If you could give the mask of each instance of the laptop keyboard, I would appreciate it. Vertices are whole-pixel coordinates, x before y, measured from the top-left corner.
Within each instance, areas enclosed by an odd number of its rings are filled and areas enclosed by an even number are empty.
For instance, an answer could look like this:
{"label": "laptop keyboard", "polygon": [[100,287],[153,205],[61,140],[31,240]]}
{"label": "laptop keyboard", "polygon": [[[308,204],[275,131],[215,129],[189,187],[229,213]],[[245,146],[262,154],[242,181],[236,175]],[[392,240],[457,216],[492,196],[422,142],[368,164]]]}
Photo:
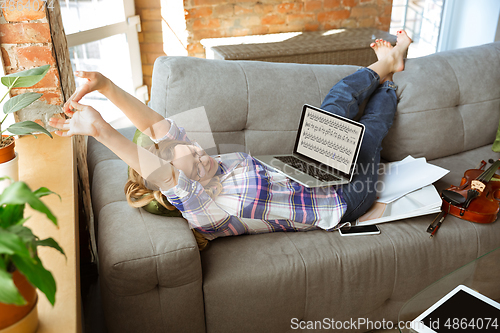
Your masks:
{"label": "laptop keyboard", "polygon": [[293,156],[275,156],[275,158],[290,166],[303,172],[321,181],[336,181],[341,179],[320,169],[312,165],[308,164],[301,160]]}

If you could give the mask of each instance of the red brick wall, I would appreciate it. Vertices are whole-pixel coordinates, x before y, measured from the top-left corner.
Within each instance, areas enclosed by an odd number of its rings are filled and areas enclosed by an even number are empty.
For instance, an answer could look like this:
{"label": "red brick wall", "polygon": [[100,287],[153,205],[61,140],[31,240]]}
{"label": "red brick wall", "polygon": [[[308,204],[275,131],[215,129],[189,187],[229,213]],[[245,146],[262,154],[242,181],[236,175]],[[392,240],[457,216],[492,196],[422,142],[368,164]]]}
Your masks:
{"label": "red brick wall", "polygon": [[148,92],[150,97],[150,91],[152,80],[152,73],[154,61],[160,56],[166,55],[163,48],[162,20],[161,13],[161,0],[135,0],[135,6],[136,14],[140,16],[141,20],[141,31],[139,34],[139,38],[141,57],[144,84],[148,86]]}
{"label": "red brick wall", "polygon": [[188,42],[189,56],[205,57],[204,47],[200,44],[200,39],[275,33],[326,30],[340,28],[374,27],[384,31],[389,31],[392,6],[392,0],[298,0],[292,1],[262,0],[258,1],[252,0],[184,0],[186,24],[189,33]]}
{"label": "red brick wall", "polygon": [[[0,47],[4,64],[5,73],[8,74],[48,64],[52,66],[47,74],[41,81],[31,88],[19,88],[11,90],[11,95],[14,96],[26,91],[32,91],[43,93],[40,101],[52,105],[61,105],[63,102],[63,96],[57,63],[54,53],[49,24],[44,6],[37,11],[27,7],[32,5],[34,1],[23,0],[26,8],[22,10],[11,10],[7,9],[2,11],[3,17],[0,18]],[[40,123],[42,121],[35,119],[31,119]]]}

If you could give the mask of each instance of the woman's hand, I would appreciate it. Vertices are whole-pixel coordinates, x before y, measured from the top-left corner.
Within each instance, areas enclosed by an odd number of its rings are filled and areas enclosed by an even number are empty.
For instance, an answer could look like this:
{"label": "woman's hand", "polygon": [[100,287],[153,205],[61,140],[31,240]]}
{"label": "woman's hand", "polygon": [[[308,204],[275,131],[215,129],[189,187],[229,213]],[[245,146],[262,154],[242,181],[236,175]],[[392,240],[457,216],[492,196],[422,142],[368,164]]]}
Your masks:
{"label": "woman's hand", "polygon": [[90,106],[80,104],[75,101],[70,101],[69,104],[75,111],[71,111],[70,119],[50,118],[49,125],[64,131],[56,131],[55,134],[63,137],[67,137],[75,135],[86,135],[91,136],[97,139],[100,135],[102,130],[107,123],[105,122],[100,113]]}
{"label": "woman's hand", "polygon": [[[85,135],[92,136],[108,148],[133,169],[137,171],[140,175],[160,188],[168,189],[174,186],[172,175],[175,171],[169,161],[164,160],[142,147],[134,143],[125,137],[105,121],[101,116],[94,108],[71,101],[68,106],[75,110],[72,114],[72,119],[50,118],[49,125],[58,129],[54,134],[64,137],[69,137],[75,135]],[[161,167],[162,173],[157,171]]]}
{"label": "woman's hand", "polygon": [[87,79],[87,81],[78,89],[72,95],[63,106],[63,110],[69,117],[75,112],[71,110],[71,101],[79,102],[85,95],[93,91],[98,91],[104,94],[104,93],[111,81],[100,73],[98,72],[91,72],[77,71],[74,76]]}
{"label": "woman's hand", "polygon": [[98,91],[122,111],[129,120],[142,132],[155,138],[160,139],[168,133],[170,128],[170,122],[165,120],[166,119],[133,96],[116,85],[109,79],[97,72],[81,72],[75,72],[76,77],[84,78],[88,81],[74,93],[63,106],[63,110],[68,117],[72,117],[74,113],[72,110],[72,101],[79,102],[83,96],[93,91]]}

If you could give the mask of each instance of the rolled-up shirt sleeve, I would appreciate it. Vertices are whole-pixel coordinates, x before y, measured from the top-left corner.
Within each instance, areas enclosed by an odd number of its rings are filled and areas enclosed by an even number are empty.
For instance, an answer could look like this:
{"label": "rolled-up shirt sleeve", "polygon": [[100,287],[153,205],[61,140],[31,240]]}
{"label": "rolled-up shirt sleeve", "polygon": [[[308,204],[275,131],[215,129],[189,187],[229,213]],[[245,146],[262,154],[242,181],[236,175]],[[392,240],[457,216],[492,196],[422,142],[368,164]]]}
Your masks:
{"label": "rolled-up shirt sleeve", "polygon": [[150,137],[153,142],[158,143],[163,142],[161,141],[169,140],[184,141],[190,143],[191,143],[184,128],[180,127],[177,126],[175,122],[171,119],[166,118],[164,119],[170,122],[170,127],[169,131],[166,135],[159,139],[154,139]]}

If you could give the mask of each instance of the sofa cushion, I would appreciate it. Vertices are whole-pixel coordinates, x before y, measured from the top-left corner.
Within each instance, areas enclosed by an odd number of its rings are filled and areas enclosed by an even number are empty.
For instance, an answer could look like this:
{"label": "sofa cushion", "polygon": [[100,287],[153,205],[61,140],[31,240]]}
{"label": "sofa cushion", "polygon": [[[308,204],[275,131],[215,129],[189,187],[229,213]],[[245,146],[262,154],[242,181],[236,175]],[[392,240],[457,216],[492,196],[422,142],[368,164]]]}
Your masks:
{"label": "sofa cushion", "polygon": [[438,53],[429,56],[407,60],[405,70],[394,75],[394,80],[399,86],[397,93],[399,99],[398,110],[392,127],[384,141],[382,155],[389,160],[399,160],[410,154],[415,157],[424,156],[429,159],[447,156],[483,146],[493,142],[500,117],[500,67],[486,65],[499,63],[500,42],[476,47]]}
{"label": "sofa cushion", "polygon": [[[475,224],[452,217],[448,218],[436,238],[431,240],[426,230],[434,215],[381,224],[381,234],[375,236],[341,237],[338,232],[314,231],[303,233],[281,233],[252,236],[227,237],[213,241],[208,250],[201,253],[204,278],[203,285],[207,326],[214,332],[289,332],[292,319],[311,321],[333,318],[339,321],[350,320],[353,316],[375,320],[397,321],[398,311],[405,302],[429,284],[483,254],[498,245],[498,238],[490,234],[500,232],[500,224],[483,225]],[[220,314],[231,313],[222,320]]]}

